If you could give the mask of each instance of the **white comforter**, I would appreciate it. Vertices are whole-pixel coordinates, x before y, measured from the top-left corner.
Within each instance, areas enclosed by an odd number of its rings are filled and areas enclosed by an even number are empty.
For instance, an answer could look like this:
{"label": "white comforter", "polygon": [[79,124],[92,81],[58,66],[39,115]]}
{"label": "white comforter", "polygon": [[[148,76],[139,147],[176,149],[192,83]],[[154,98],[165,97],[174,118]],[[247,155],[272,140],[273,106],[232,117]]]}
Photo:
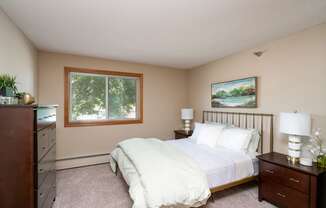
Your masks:
{"label": "white comforter", "polygon": [[135,138],[120,142],[115,150],[111,154],[112,158],[111,162],[112,170],[116,171],[116,162],[117,162],[126,181],[130,188],[129,193],[134,202],[133,208],[154,208],[176,206],[174,205],[185,207],[199,206],[205,204],[210,195],[207,179],[205,174],[197,165],[193,160],[170,144],[156,139],[147,139]]}

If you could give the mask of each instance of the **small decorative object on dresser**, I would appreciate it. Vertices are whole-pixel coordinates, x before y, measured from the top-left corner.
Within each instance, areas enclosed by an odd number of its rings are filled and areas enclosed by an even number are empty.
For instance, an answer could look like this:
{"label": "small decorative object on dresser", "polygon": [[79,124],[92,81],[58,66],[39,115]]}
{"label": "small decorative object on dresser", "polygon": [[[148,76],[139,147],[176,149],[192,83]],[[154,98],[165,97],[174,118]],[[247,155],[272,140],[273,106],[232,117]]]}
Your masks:
{"label": "small decorative object on dresser", "polygon": [[306,136],[306,137],[310,136],[311,132],[311,119],[310,115],[306,113],[301,113],[295,112],[293,113],[280,113],[280,132],[289,135],[288,138],[288,159],[293,163],[298,163],[301,153],[302,141],[301,141],[303,137],[301,136]]}
{"label": "small decorative object on dresser", "polygon": [[175,135],[175,139],[180,139],[190,137],[192,135],[193,131],[191,130],[187,132],[183,130],[176,130],[174,131]]}
{"label": "small decorative object on dresser", "polygon": [[321,136],[321,129],[319,128],[317,129],[316,129],[310,139],[310,145],[307,146],[310,147],[310,151],[313,157],[314,162],[317,162],[317,165],[322,168],[326,168],[326,160],[325,149],[323,149],[323,144]]}
{"label": "small decorative object on dresser", "polygon": [[35,102],[35,98],[30,94],[25,92],[19,92],[21,93],[17,93],[16,96],[18,99],[18,103],[20,104],[29,105]]}
{"label": "small decorative object on dresser", "polygon": [[0,184],[0,208],[51,208],[56,195],[56,173],[55,169],[56,151],[56,106],[22,105],[0,105],[0,114],[4,119],[0,119]]}
{"label": "small decorative object on dresser", "polygon": [[191,108],[184,108],[182,109],[181,110],[181,119],[184,120],[184,131],[189,132],[191,128],[191,121],[193,118],[193,109]]}
{"label": "small decorative object on dresser", "polygon": [[259,160],[259,201],[266,200],[280,207],[297,208],[326,208],[326,169],[318,168],[315,164],[311,167],[303,166],[299,164],[293,164],[288,162],[287,155],[273,152],[256,156]]}
{"label": "small decorative object on dresser", "polygon": [[0,95],[0,104],[9,105],[19,104],[18,103],[18,99],[15,97],[5,97]]}

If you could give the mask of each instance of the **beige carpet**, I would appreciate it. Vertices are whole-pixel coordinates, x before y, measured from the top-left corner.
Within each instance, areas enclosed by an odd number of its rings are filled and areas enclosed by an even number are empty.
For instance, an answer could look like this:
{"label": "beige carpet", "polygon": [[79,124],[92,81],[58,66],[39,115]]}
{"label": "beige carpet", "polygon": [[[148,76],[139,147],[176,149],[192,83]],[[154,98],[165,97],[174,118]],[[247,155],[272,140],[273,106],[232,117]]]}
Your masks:
{"label": "beige carpet", "polygon": [[[53,208],[129,208],[132,206],[132,202],[128,194],[128,187],[120,176],[115,176],[110,169],[108,164],[101,165],[65,170],[57,172],[57,197]],[[209,208],[268,208],[275,207],[265,202],[259,202],[257,199],[257,186],[254,184],[247,184],[249,185],[244,185],[222,192],[214,194],[209,201],[206,207]]]}

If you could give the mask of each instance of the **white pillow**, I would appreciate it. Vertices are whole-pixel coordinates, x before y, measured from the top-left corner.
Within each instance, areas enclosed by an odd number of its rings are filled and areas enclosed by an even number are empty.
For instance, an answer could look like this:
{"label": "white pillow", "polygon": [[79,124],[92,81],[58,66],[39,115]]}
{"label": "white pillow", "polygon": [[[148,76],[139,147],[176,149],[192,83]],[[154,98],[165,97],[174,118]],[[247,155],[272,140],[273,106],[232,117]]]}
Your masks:
{"label": "white pillow", "polygon": [[228,126],[227,125],[219,123],[207,122],[209,123],[203,123],[195,122],[194,127],[193,133],[191,137],[190,138],[194,143],[198,143],[196,142],[199,135],[199,133],[202,127],[211,126],[220,126],[224,128]]}
{"label": "white pillow", "polygon": [[257,152],[257,150],[260,138],[259,131],[256,129],[252,129],[251,131],[252,137],[250,142],[248,146],[248,153],[253,153]]}
{"label": "white pillow", "polygon": [[189,138],[195,143],[196,143],[201,127],[205,124],[196,122],[195,121],[193,133],[191,137]]}
{"label": "white pillow", "polygon": [[216,147],[217,141],[219,138],[225,126],[221,125],[213,125],[205,124],[200,127],[200,130],[197,138],[196,141],[197,144],[201,144],[206,145],[213,148]]}
{"label": "white pillow", "polygon": [[216,145],[219,146],[227,148],[232,150],[239,151],[247,152],[248,151],[248,147],[252,137],[252,130],[248,129],[238,128],[225,128],[221,134],[220,138],[217,141]]}

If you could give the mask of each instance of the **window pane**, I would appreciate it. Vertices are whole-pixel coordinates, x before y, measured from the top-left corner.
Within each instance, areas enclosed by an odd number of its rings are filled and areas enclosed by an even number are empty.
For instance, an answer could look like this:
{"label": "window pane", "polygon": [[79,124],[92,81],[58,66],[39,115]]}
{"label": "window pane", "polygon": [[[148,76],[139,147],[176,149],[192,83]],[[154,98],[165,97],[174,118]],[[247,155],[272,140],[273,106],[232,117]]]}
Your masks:
{"label": "window pane", "polygon": [[109,119],[137,119],[137,112],[136,108],[137,102],[137,79],[132,78],[110,77],[109,80],[108,101],[109,115]]}
{"label": "window pane", "polygon": [[106,76],[89,75],[85,74],[75,73],[70,73],[71,91],[71,121],[82,120],[96,120],[107,119],[106,102]]}

